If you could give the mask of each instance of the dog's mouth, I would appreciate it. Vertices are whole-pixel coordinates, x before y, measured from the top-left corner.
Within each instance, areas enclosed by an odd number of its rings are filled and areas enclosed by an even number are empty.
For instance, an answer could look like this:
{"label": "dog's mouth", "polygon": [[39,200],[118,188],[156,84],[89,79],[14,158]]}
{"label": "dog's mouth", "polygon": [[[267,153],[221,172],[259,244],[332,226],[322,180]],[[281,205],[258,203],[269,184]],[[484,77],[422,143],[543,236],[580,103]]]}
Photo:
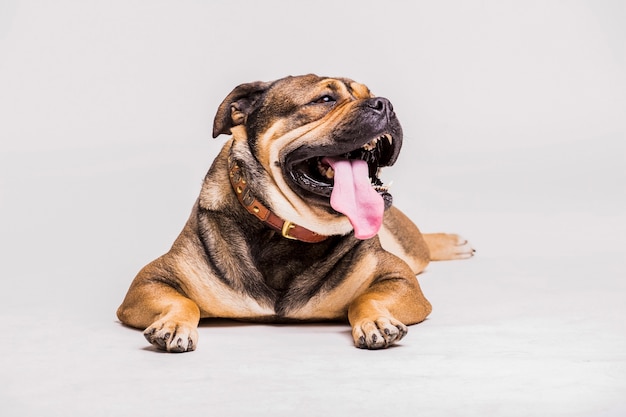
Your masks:
{"label": "dog's mouth", "polygon": [[384,184],[380,178],[381,169],[394,163],[399,152],[402,139],[401,134],[396,138],[390,133],[382,133],[354,148],[354,140],[351,145],[344,141],[340,144],[315,149],[309,148],[302,148],[292,153],[286,158],[285,171],[287,178],[297,187],[292,187],[303,197],[315,199],[330,206],[336,211],[345,214],[354,226],[355,236],[363,239],[373,236],[378,230],[382,221],[383,211],[391,206],[392,198],[388,186]]}
{"label": "dog's mouth", "polygon": [[333,155],[321,155],[308,158],[294,163],[287,170],[294,182],[300,187],[309,192],[326,197],[330,197],[334,187],[335,171],[332,165],[332,160],[361,160],[367,162],[368,174],[372,187],[381,195],[388,194],[388,186],[384,185],[379,177],[382,167],[393,164],[393,136],[386,133],[371,140],[360,147],[351,151]]}

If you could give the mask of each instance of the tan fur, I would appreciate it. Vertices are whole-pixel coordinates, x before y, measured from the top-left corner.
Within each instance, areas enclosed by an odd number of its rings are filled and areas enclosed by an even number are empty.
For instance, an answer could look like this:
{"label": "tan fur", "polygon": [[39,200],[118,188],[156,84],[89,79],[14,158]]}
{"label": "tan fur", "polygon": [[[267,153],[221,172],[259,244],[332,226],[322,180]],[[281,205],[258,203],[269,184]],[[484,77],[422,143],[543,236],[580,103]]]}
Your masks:
{"label": "tan fur", "polygon": [[[143,268],[134,279],[117,313],[121,323],[144,330],[145,338],[159,349],[174,352],[190,351],[196,349],[198,337],[197,326],[201,318],[217,317],[263,321],[316,320],[349,320],[355,345],[362,348],[379,349],[397,342],[406,334],[408,325],[423,321],[432,310],[414,275],[423,271],[431,260],[460,259],[472,256],[473,250],[463,238],[448,234],[422,234],[412,221],[394,206],[385,211],[384,222],[377,236],[361,242],[350,235],[352,226],[345,216],[328,209],[328,204],[308,199],[288,185],[283,170],[285,155],[308,146],[331,147],[335,140],[336,126],[353,117],[356,124],[365,100],[373,99],[368,87],[345,78],[331,79],[309,75],[288,78],[272,83],[257,82],[238,86],[222,103],[215,118],[214,136],[224,133],[233,134],[215,160],[203,183],[199,198],[184,228],[168,252]],[[235,158],[247,172],[248,187],[278,216],[329,238],[326,242],[312,244],[292,243],[270,229],[266,228],[241,207],[231,188],[229,180],[229,158]],[[247,124],[251,111],[264,108],[264,119],[256,120],[265,130],[256,132],[254,150],[249,144]],[[324,94],[332,94],[337,103],[331,108],[309,104]],[[296,109],[294,119],[275,116],[273,110],[287,104]],[[266,257],[281,256],[283,248],[296,256],[268,264]],[[290,265],[302,265],[302,269],[285,273],[280,262]],[[336,248],[334,253],[317,253],[316,248]],[[319,263],[308,265],[305,260],[310,256]],[[269,270],[273,276],[262,275]],[[275,250],[266,244],[277,245]]]}
{"label": "tan fur", "polygon": [[434,233],[432,234],[424,234],[423,236],[428,246],[430,253],[430,259],[434,261],[438,261],[462,259],[467,259],[473,256],[474,250],[466,239],[456,234],[438,233]]}

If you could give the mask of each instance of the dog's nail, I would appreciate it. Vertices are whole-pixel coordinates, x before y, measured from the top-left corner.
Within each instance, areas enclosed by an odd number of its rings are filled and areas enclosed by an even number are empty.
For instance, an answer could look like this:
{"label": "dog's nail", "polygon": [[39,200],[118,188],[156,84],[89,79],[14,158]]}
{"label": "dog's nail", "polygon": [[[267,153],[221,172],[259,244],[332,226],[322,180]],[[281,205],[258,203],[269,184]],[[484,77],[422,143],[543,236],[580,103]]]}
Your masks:
{"label": "dog's nail", "polygon": [[363,348],[366,346],[366,341],[365,336],[360,336],[358,342],[358,347]]}

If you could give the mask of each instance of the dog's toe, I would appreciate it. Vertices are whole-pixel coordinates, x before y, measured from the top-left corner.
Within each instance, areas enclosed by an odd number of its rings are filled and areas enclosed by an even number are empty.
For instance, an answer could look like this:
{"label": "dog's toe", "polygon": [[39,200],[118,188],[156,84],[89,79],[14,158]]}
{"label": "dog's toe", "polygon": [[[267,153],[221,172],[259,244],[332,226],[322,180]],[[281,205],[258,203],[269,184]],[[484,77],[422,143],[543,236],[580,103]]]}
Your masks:
{"label": "dog's toe", "polygon": [[166,321],[157,321],[147,328],[144,332],[144,338],[158,349],[177,353],[191,351],[195,350],[198,337],[197,329],[193,326]]}
{"label": "dog's toe", "polygon": [[378,349],[385,348],[400,340],[407,334],[408,330],[404,324],[394,319],[382,317],[375,320],[366,320],[358,324],[353,327],[353,337],[356,347],[366,349]]}

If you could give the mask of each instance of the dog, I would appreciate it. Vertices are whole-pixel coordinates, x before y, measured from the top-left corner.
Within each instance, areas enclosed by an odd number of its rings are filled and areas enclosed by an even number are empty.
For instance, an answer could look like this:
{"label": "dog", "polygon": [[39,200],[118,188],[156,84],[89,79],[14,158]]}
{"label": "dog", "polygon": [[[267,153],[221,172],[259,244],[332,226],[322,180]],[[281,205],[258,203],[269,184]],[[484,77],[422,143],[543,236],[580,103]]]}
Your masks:
{"label": "dog", "polygon": [[122,324],[144,330],[144,337],[156,348],[170,352],[195,351],[198,339],[197,327],[201,318],[224,318],[262,322],[347,321],[351,325],[354,344],[357,348],[382,349],[400,341],[407,333],[407,326],[424,321],[431,311],[431,305],[422,293],[416,277],[432,260],[467,259],[475,253],[469,243],[454,233],[422,234],[412,221],[392,204],[392,196],[379,177],[381,168],[392,165],[399,155],[403,138],[402,129],[389,100],[372,94],[366,86],[346,78],[328,78],[312,74],[282,78],[272,82],[253,82],[237,86],[218,107],[213,126],[213,137],[231,135],[209,169],[187,223],[169,251],[140,270],[116,313]]}

